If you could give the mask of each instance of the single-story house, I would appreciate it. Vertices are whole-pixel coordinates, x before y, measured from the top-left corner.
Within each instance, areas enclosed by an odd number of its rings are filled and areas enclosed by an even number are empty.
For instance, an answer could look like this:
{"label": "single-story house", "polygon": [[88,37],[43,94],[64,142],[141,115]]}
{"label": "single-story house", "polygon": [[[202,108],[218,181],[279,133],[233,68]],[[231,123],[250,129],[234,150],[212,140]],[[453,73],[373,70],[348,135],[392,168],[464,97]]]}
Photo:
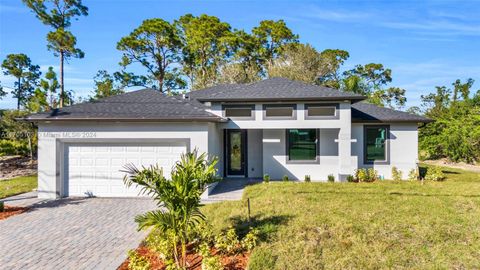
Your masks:
{"label": "single-story house", "polygon": [[222,177],[260,178],[267,173],[272,179],[280,179],[285,175],[294,180],[303,180],[307,174],[314,181],[325,181],[330,174],[334,175],[336,181],[343,181],[358,168],[373,168],[385,179],[391,178],[391,171],[394,166],[402,171],[405,179],[410,170],[416,168],[418,155],[418,124],[429,122],[428,118],[365,103],[365,96],[281,78],[273,78],[249,84],[224,84],[178,96],[167,96],[155,90],[145,89],[29,116],[25,119],[38,124],[38,197],[55,198],[69,196],[125,197],[138,195],[138,189],[124,187],[122,169],[125,164],[132,163],[138,166],[156,164],[163,167],[167,174],[183,152],[197,149],[219,158],[218,171]]}

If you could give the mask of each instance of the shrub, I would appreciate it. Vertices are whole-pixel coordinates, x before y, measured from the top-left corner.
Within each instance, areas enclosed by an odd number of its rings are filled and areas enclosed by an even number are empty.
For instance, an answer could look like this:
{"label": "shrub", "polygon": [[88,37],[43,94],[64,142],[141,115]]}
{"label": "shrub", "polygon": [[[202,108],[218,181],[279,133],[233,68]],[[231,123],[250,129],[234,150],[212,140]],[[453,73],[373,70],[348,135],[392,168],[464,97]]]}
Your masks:
{"label": "shrub", "polygon": [[11,155],[16,155],[27,156],[29,152],[28,144],[27,143],[22,141],[6,140],[0,140],[0,156]]}
{"label": "shrub", "polygon": [[215,246],[218,250],[222,252],[222,253],[233,254],[237,252],[240,244],[240,242],[234,228],[229,228],[226,232],[222,232],[217,236],[215,238]]}
{"label": "shrub", "polygon": [[4,210],[4,202],[0,202],[0,212],[3,212]]}
{"label": "shrub", "polygon": [[305,175],[304,181],[307,182],[311,182],[311,179],[310,175]]}
{"label": "shrub", "polygon": [[263,178],[263,182],[265,183],[269,183],[270,181],[270,176],[268,174],[264,174]]}
{"label": "shrub", "polygon": [[157,253],[158,253],[160,258],[165,261],[174,259],[172,255],[172,251],[175,245],[174,244],[174,239],[173,241],[171,233],[163,234],[159,231],[155,230],[149,234],[145,240],[146,246]]}
{"label": "shrub", "polygon": [[420,178],[419,174],[419,170],[415,169],[413,169],[409,171],[408,178],[410,180],[418,180]]}
{"label": "shrub", "polygon": [[284,182],[288,182],[289,181],[289,177],[286,175],[284,175],[282,179]]}
{"label": "shrub", "polygon": [[377,180],[378,180],[378,175],[376,171],[372,168],[367,169],[361,168],[362,169],[357,169],[355,173],[355,176],[358,182],[373,182]]}
{"label": "shrub", "polygon": [[329,174],[327,178],[328,178],[328,182],[334,182],[335,180],[335,178],[333,174]]}
{"label": "shrub", "polygon": [[241,243],[242,248],[248,251],[250,251],[257,245],[258,241],[259,230],[257,229],[253,229],[251,228],[250,230],[245,236],[242,240]]}
{"label": "shrub", "polygon": [[397,169],[397,167],[393,166],[391,170],[392,179],[396,181],[402,180],[402,171]]}
{"label": "shrub", "polygon": [[128,253],[129,262],[128,265],[128,269],[131,270],[146,270],[150,269],[150,263],[147,258],[144,257],[138,254],[137,251],[133,250],[130,250]]}
{"label": "shrub", "polygon": [[202,270],[223,270],[224,268],[222,263],[219,257],[217,256],[213,256],[213,255],[211,256],[203,257],[202,262],[202,266],[201,264]]}
{"label": "shrub", "polygon": [[440,167],[436,167],[436,166],[434,167],[429,167],[425,176],[425,180],[437,181],[441,181],[445,179],[445,176],[442,171]]}
{"label": "shrub", "polygon": [[353,175],[347,175],[346,179],[348,183],[349,182],[358,182]]}

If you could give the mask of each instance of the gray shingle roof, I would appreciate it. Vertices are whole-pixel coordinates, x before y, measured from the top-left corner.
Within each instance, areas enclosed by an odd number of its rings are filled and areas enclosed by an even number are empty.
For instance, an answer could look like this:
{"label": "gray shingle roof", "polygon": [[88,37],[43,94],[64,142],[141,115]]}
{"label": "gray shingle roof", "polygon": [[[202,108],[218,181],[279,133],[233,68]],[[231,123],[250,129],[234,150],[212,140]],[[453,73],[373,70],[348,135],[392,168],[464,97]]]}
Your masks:
{"label": "gray shingle roof", "polygon": [[192,99],[196,99],[200,101],[276,101],[280,100],[284,101],[303,100],[350,100],[354,101],[365,100],[364,96],[358,94],[345,92],[330,88],[308,84],[283,78],[272,78],[249,84],[225,84],[214,86],[206,89],[189,92],[188,96]]}
{"label": "gray shingle roof", "polygon": [[352,108],[351,112],[352,118],[352,122],[408,122],[425,123],[432,122],[433,120],[417,115],[401,111],[395,110],[389,108],[381,107],[371,104],[363,102],[352,104]]}
{"label": "gray shingle roof", "polygon": [[178,97],[174,97],[166,96],[156,90],[150,89],[144,89],[98,100],[90,102],[81,103],[44,113],[33,114],[29,116],[24,120],[35,121],[68,120],[96,120],[100,121],[104,120],[127,121],[131,120],[138,121],[216,121],[224,121],[224,119],[205,110],[206,108],[203,104]]}

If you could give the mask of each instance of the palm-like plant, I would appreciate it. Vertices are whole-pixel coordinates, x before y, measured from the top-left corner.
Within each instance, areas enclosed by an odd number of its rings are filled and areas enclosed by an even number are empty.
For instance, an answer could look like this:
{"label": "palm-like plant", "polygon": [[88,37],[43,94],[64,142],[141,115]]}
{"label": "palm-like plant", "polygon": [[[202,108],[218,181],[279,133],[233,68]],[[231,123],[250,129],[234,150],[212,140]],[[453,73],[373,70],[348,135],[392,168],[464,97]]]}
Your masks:
{"label": "palm-like plant", "polygon": [[[186,267],[186,246],[189,241],[188,234],[198,223],[205,219],[204,215],[199,211],[200,201],[200,196],[208,184],[216,181],[216,168],[217,158],[209,159],[205,153],[199,155],[197,148],[193,152],[189,152],[181,155],[181,159],[177,162],[172,170],[170,180],[165,178],[162,169],[156,165],[147,168],[143,167],[140,169],[132,164],[128,164],[124,166],[126,174],[124,181],[127,186],[135,184],[141,187],[141,193],[151,195],[161,209],[156,210],[137,216],[135,219],[139,226],[139,230],[150,228],[154,228],[155,230],[172,239],[174,248],[172,254],[178,267]],[[178,245],[180,244],[181,250],[181,254],[179,254]]]}

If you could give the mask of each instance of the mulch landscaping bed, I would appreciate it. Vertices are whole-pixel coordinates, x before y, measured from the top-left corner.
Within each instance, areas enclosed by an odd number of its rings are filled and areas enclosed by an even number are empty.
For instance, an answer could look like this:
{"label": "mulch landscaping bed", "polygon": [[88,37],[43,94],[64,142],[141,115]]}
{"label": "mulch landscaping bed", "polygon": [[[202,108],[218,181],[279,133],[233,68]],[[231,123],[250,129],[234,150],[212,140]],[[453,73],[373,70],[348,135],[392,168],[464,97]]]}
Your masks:
{"label": "mulch landscaping bed", "polygon": [[2,212],[0,212],[0,220],[2,220],[15,215],[23,213],[29,210],[25,207],[18,207],[6,206],[5,204],[4,211]]}
{"label": "mulch landscaping bed", "polygon": [[[249,255],[249,253],[247,252],[229,256],[229,255],[220,254],[214,247],[211,250],[212,255],[217,255],[221,257],[221,260],[225,270],[245,270],[247,266]],[[164,270],[166,267],[162,260],[156,253],[145,246],[142,245],[136,249],[136,250],[139,255],[148,259],[150,263],[150,269],[155,270]],[[188,270],[201,270],[202,258],[203,257],[196,253],[193,249],[189,249],[187,254]],[[129,262],[127,258],[117,270],[128,270],[128,266]]]}

